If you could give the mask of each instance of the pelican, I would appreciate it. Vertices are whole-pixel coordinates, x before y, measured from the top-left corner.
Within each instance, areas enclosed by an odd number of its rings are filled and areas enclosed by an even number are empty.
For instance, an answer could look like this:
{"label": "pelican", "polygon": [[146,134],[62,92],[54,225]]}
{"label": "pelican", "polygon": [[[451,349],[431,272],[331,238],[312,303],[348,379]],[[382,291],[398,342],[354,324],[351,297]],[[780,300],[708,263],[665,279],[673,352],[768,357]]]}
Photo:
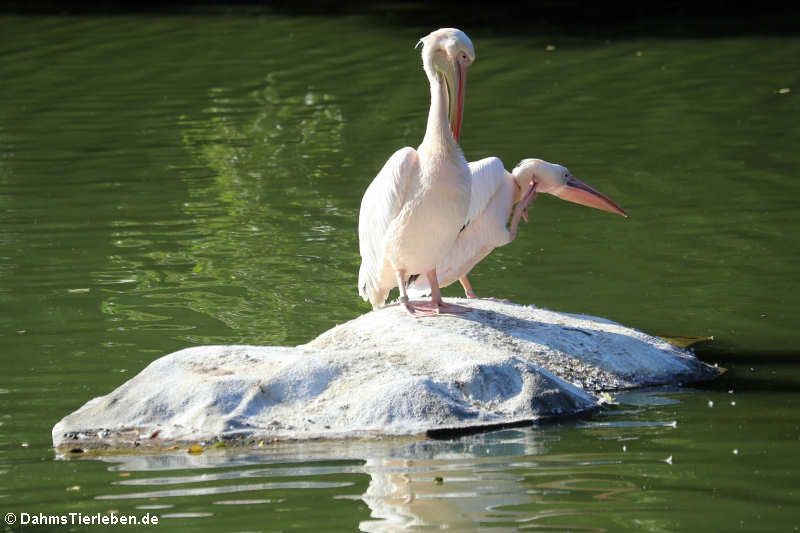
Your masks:
{"label": "pelican", "polygon": [[[509,173],[499,158],[489,157],[469,164],[471,175],[471,198],[466,224],[443,261],[437,264],[437,278],[442,288],[459,280],[468,299],[477,297],[467,277],[472,268],[495,248],[512,242],[516,236],[520,217],[528,220],[527,208],[538,193],[548,193],[568,201],[627,216],[626,212],[605,195],[574,177],[566,167],[539,159],[524,159]],[[430,293],[432,285],[426,280],[419,278],[410,283],[406,291],[414,297]],[[508,223],[513,209],[513,215]]]}
{"label": "pelican", "polygon": [[[425,134],[419,148],[404,147],[392,155],[366,190],[361,203],[359,219],[359,244],[361,259],[358,284],[359,294],[375,308],[382,306],[392,288],[399,287],[400,295],[399,301],[413,317],[430,316],[443,312],[466,312],[466,308],[443,302],[435,269],[451,248],[466,220],[470,201],[470,169],[458,143],[462,121],[465,93],[466,71],[475,59],[474,48],[469,38],[461,30],[443,27],[421,39],[423,67],[430,84],[431,102]],[[432,288],[430,302],[410,302],[405,287],[410,279],[424,274]]]}

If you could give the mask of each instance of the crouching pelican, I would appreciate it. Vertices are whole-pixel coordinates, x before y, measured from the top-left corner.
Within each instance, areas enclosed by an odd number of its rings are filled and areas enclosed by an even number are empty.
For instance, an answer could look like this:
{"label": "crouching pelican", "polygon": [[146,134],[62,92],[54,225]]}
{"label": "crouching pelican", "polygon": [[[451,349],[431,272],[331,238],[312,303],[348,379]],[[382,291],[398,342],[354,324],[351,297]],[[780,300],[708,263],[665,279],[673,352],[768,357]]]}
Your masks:
{"label": "crouching pelican", "polygon": [[[472,180],[470,205],[466,224],[444,260],[437,265],[437,277],[441,288],[459,280],[468,298],[477,298],[467,277],[472,268],[495,248],[512,242],[516,236],[520,217],[527,221],[527,208],[538,193],[548,193],[568,201],[627,216],[625,211],[603,194],[574,177],[566,167],[537,159],[524,159],[510,174],[496,156],[469,163]],[[419,277],[409,284],[408,293],[417,296],[432,292],[430,282]],[[507,226],[513,207],[514,213]]]}
{"label": "crouching pelican", "polygon": [[[359,272],[358,289],[361,296],[375,308],[382,307],[392,287],[399,287],[401,304],[414,317],[435,315],[441,312],[465,312],[466,308],[444,303],[440,294],[436,268],[451,248],[464,224],[470,203],[470,170],[458,143],[462,121],[465,93],[466,71],[475,59],[474,48],[469,38],[460,30],[444,27],[421,39],[423,67],[430,84],[431,102],[425,135],[418,149],[402,148],[392,155],[366,190],[361,203],[359,218],[359,247],[362,260]],[[407,296],[406,287],[410,278],[426,276],[431,288],[431,302],[412,303]]]}

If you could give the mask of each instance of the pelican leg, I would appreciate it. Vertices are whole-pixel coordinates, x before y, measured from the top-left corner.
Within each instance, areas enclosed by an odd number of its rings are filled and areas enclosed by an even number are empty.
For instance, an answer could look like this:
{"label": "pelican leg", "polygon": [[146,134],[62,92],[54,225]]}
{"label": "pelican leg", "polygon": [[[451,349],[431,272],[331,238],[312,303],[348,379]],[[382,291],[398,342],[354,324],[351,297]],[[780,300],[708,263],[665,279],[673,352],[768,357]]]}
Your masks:
{"label": "pelican leg", "polygon": [[536,197],[536,187],[537,183],[533,179],[528,190],[521,200],[517,204],[510,224],[509,233],[510,234],[509,243],[514,240],[517,234],[518,226],[520,217],[524,218],[527,223],[528,219],[528,206]]}
{"label": "pelican leg", "polygon": [[[466,297],[469,299],[475,299],[479,298],[476,294],[472,288],[470,283],[466,275],[458,279],[465,291]],[[484,297],[481,299],[504,302],[508,303],[510,301],[504,298],[488,297]]]}
{"label": "pelican leg", "polygon": [[438,311],[438,313],[446,313],[455,314],[470,312],[470,308],[453,304],[448,304],[443,301],[435,268],[426,273],[431,289],[431,300],[430,305]]}
{"label": "pelican leg", "polygon": [[465,292],[466,298],[471,299],[478,298],[472,287],[466,275],[465,275],[461,277],[460,276],[459,281],[463,288]]}
{"label": "pelican leg", "polygon": [[406,277],[405,271],[401,270],[395,270],[400,296],[399,301],[410,315],[416,318],[427,316],[434,316],[438,315],[438,310],[434,308],[433,309],[424,304],[414,304],[410,301],[406,291],[405,283]]}

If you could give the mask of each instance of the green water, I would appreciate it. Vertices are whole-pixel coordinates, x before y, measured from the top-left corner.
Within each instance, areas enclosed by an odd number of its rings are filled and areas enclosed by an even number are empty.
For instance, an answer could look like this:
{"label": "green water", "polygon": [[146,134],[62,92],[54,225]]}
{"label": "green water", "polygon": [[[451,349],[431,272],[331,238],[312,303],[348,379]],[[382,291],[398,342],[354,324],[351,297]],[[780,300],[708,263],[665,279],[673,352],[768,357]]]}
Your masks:
{"label": "green water", "polygon": [[357,214],[362,191],[395,148],[419,143],[427,114],[428,91],[414,42],[433,28],[376,23],[369,17],[319,17],[234,13],[225,16],[0,17],[0,362],[0,512],[158,514],[163,530],[280,531],[512,530],[577,531],[793,531],[800,528],[797,317],[800,169],[800,39],[792,37],[607,38],[463,28],[474,40],[478,59],[470,70],[462,144],[470,160],[496,154],[510,167],[526,156],[567,164],[575,175],[609,195],[631,214],[629,220],[548,198],[538,198],[515,243],[494,252],[470,276],[477,292],[564,311],[601,315],[655,334],[715,336],[700,355],[730,368],[723,378],[703,388],[621,395],[618,405],[587,420],[445,441],[413,440],[265,445],[260,449],[96,460],[59,460],[50,447],[52,425],[91,398],[109,392],[161,355],[189,346],[217,343],[296,345],[369,309],[357,296]]}

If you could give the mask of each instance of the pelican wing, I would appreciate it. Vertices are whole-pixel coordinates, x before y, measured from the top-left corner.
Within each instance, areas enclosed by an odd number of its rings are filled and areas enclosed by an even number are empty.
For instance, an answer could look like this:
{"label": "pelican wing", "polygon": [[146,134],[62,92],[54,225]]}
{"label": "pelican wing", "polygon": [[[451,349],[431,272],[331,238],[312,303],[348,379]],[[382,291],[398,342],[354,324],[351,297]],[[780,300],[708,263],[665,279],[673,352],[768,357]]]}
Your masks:
{"label": "pelican wing", "polygon": [[[471,189],[470,204],[465,225],[454,244],[440,265],[437,265],[437,277],[442,287],[449,285],[468,273],[475,265],[479,261],[495,247],[505,242],[506,229],[505,225],[513,198],[513,187],[501,160],[495,156],[469,163],[471,178]],[[411,297],[420,297],[431,293],[427,279],[421,276],[411,281],[407,289],[408,293]]]}
{"label": "pelican wing", "polygon": [[410,147],[406,147],[399,150],[392,155],[366,190],[361,203],[359,218],[359,249],[362,260],[359,272],[358,289],[362,298],[371,302],[374,307],[381,306],[390,288],[381,287],[381,274],[384,268],[384,238],[391,223],[400,212],[407,199],[406,196],[410,189],[409,184],[419,173],[419,163],[416,150]]}
{"label": "pelican wing", "polygon": [[496,157],[489,157],[473,162],[468,163],[471,175],[471,187],[470,204],[465,225],[479,217],[485,210],[487,205],[497,191],[503,184],[506,179],[506,171],[501,160]]}

